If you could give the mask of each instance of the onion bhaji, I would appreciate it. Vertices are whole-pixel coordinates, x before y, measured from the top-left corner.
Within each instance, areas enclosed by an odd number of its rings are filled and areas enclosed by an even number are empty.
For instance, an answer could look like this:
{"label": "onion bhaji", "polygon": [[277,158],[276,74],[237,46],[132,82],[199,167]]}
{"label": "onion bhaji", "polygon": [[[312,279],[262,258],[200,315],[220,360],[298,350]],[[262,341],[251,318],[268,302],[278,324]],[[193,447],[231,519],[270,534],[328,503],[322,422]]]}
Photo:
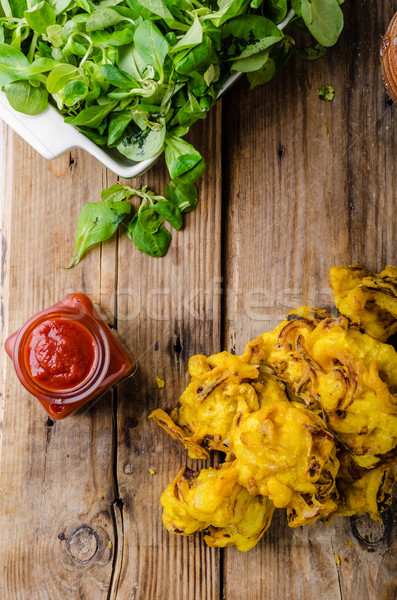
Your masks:
{"label": "onion bhaji", "polygon": [[290,526],[298,526],[313,522],[322,515],[326,516],[336,509],[335,496],[335,478],[339,467],[333,436],[326,428],[322,419],[304,408],[301,403],[289,402],[279,384],[270,380],[265,383],[260,393],[261,399],[261,408],[253,412],[244,411],[237,414],[231,432],[231,446],[236,459],[236,464],[239,474],[239,483],[248,489],[250,493],[263,495],[269,497],[277,508],[287,508],[287,515]]}
{"label": "onion bhaji", "polygon": [[346,516],[359,515],[368,513],[373,520],[382,523],[381,513],[390,506],[392,499],[392,489],[397,477],[395,466],[390,466],[386,467],[383,465],[370,469],[359,467],[349,454],[343,451],[339,454],[340,462],[340,469],[337,475],[336,482],[339,497],[338,504],[336,511],[331,514],[330,520],[337,516]]}
{"label": "onion bhaji", "polygon": [[220,547],[236,545],[239,550],[246,551],[252,548],[259,540],[270,525],[274,509],[274,503],[260,495],[253,496],[243,487],[238,484],[236,467],[233,462],[223,464],[217,468],[202,469],[199,473],[189,468],[183,468],[166,488],[161,497],[161,503],[164,509],[163,516],[163,523],[169,531],[185,535],[190,535],[195,532],[205,530],[205,541],[209,546]]}
{"label": "onion bhaji", "polygon": [[391,345],[385,344],[359,331],[344,317],[333,318],[310,307],[302,307],[289,313],[286,320],[272,332],[264,334],[248,344],[242,358],[264,370],[271,370],[281,380],[285,382],[295,398],[301,399],[312,410],[320,414],[341,445],[350,451],[361,466],[375,466],[396,450],[397,441],[397,353]]}
{"label": "onion bhaji", "polygon": [[197,531],[205,531],[205,541],[211,546],[236,545],[239,550],[248,550],[254,546],[269,526],[275,508],[285,508],[289,526],[295,527],[311,523],[320,518],[328,522],[337,516],[349,516],[367,513],[376,521],[380,521],[382,512],[389,506],[396,477],[397,449],[397,351],[384,341],[397,330],[397,267],[388,267],[378,275],[356,266],[345,268],[333,267],[329,275],[340,317],[334,317],[325,310],[304,306],[291,311],[279,326],[248,343],[241,357],[224,351],[209,357],[193,356],[189,362],[190,382],[170,416],[159,408],[149,415],[174,438],[184,444],[192,458],[208,459],[210,449],[225,452],[225,463],[216,468],[203,469],[198,473],[188,468],[182,469],[162,494],[163,522],[169,531],[189,535]]}
{"label": "onion bhaji", "polygon": [[331,268],[329,275],[335,304],[339,312],[371,336],[381,341],[385,341],[392,335],[397,332],[397,267],[391,266],[386,267],[381,273],[376,274],[356,265],[344,268],[336,266]]}
{"label": "onion bhaji", "polygon": [[249,410],[257,410],[259,407],[257,394],[249,381],[257,379],[259,373],[257,368],[242,361],[240,357],[227,352],[222,352],[208,357],[200,355],[194,356],[189,360],[188,372],[191,377],[191,382],[181,396],[177,406],[172,412],[170,418],[162,409],[157,409],[150,416],[173,437],[181,441],[187,448],[192,458],[208,458],[208,453],[204,447],[213,450],[220,450],[228,454],[230,429],[234,418],[239,400],[243,398]]}

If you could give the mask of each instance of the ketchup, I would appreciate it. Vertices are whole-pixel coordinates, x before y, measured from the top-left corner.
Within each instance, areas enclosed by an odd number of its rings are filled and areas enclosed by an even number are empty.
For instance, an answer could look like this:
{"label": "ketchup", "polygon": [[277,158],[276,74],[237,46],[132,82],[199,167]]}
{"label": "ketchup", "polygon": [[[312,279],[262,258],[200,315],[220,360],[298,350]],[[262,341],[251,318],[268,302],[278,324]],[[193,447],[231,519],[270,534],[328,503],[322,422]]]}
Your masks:
{"label": "ketchup", "polygon": [[117,336],[107,325],[88,297],[82,293],[75,293],[32,317],[17,331],[6,340],[6,351],[13,361],[17,375],[24,387],[40,401],[52,419],[62,419],[115,385],[132,373],[135,364]]}
{"label": "ketchup", "polygon": [[84,382],[91,375],[96,359],[96,346],[95,341],[89,330],[78,322],[67,319],[58,318],[46,320],[33,329],[30,340],[26,346],[26,360],[30,374],[35,381],[47,390],[55,390],[70,389]]}

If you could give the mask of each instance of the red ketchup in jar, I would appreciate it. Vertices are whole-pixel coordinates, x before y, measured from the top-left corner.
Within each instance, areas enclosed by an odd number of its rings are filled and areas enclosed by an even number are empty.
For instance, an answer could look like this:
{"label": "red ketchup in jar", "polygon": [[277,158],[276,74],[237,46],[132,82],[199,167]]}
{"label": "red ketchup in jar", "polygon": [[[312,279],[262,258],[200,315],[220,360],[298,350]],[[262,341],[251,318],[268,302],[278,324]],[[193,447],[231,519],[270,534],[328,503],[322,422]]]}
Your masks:
{"label": "red ketchup in jar", "polygon": [[68,296],[58,303],[35,315],[6,340],[5,348],[13,362],[17,375],[24,387],[40,401],[52,419],[62,419],[120,382],[133,372],[136,364],[114,333],[104,321],[89,298],[84,293],[76,293]]}

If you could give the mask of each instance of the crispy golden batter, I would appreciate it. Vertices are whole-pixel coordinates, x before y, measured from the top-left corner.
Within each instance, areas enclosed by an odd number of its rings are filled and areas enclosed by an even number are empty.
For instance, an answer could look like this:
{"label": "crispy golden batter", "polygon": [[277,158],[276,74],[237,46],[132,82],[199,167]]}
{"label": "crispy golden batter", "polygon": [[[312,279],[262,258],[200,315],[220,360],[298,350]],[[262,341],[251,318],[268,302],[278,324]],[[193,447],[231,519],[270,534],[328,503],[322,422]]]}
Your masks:
{"label": "crispy golden batter", "polygon": [[188,437],[186,437],[183,430],[177,426],[168,414],[161,409],[157,409],[148,416],[152,419],[170,435],[174,439],[182,443],[188,451],[191,458],[200,459],[206,459],[209,457],[209,453],[199,445],[194,442]]}
{"label": "crispy golden batter", "polygon": [[265,333],[247,344],[241,359],[255,366],[263,373],[274,373],[275,377],[289,384],[300,382],[293,387],[297,394],[305,391],[305,401],[307,405],[315,404],[317,400],[316,394],[311,394],[311,389],[307,390],[307,380],[316,376],[311,373],[318,367],[310,361],[309,357],[304,358],[305,353],[303,343],[317,325],[331,316],[326,311],[304,306],[292,311],[287,315],[286,319],[272,331]]}
{"label": "crispy golden batter", "polygon": [[187,468],[182,470],[162,494],[164,525],[171,531],[185,535],[206,529],[205,541],[211,546],[236,545],[239,550],[248,550],[254,546],[269,526],[275,506],[286,509],[289,526],[295,527],[311,523],[320,518],[328,521],[337,516],[368,514],[375,520],[381,520],[380,514],[390,503],[393,485],[396,479],[397,447],[397,353],[393,347],[381,342],[397,330],[397,267],[388,267],[379,276],[355,266],[346,269],[332,268],[330,277],[339,310],[344,316],[334,318],[326,311],[306,306],[293,310],[275,330],[262,335],[248,344],[242,357],[223,352],[209,357],[195,356],[189,360],[190,383],[170,416],[159,408],[150,416],[173,437],[183,443],[193,458],[207,458],[211,449],[226,452],[226,462],[217,469],[203,469],[199,474]]}
{"label": "crispy golden batter", "polygon": [[243,358],[263,370],[270,369],[290,388],[295,396],[303,400],[312,410],[320,413],[340,444],[351,452],[362,466],[374,466],[397,447],[397,354],[393,347],[382,343],[352,327],[345,317],[334,318],[324,315],[324,319],[318,320],[319,313],[308,307],[302,307],[289,314],[286,320],[272,332],[266,333],[247,345]]}
{"label": "crispy golden batter", "polygon": [[258,369],[242,361],[240,356],[235,356],[228,352],[222,352],[207,358],[201,355],[193,356],[189,362],[189,373],[191,377],[191,382],[181,396],[176,409],[171,414],[171,419],[162,411],[154,411],[151,416],[176,439],[180,440],[187,447],[192,458],[205,458],[209,454],[200,445],[210,449],[217,449],[229,454],[229,434],[239,401],[242,397],[251,411],[259,408],[257,395],[249,380],[256,380],[258,376]]}
{"label": "crispy golden batter", "polygon": [[288,508],[289,525],[296,526],[311,523],[322,515],[327,515],[337,508],[333,498],[335,487],[335,477],[339,466],[333,436],[327,430],[322,420],[314,414],[305,409],[302,404],[289,402],[279,383],[270,380],[264,383],[260,396],[262,408],[251,413],[240,403],[231,432],[230,441],[236,459],[235,463],[239,476],[238,481],[253,494],[259,494],[270,497],[277,508]]}
{"label": "crispy golden batter", "polygon": [[208,545],[222,547],[232,545],[236,545],[239,550],[246,551],[252,548],[258,541],[270,525],[274,509],[272,502],[259,495],[253,496],[237,483],[237,473],[234,463],[227,463],[217,468],[202,469],[199,473],[188,468],[183,468],[162,494],[161,501],[164,508],[163,517],[163,523],[169,531],[185,535],[189,535],[197,531],[207,530],[206,541]]}
{"label": "crispy golden batter", "polygon": [[356,265],[344,268],[336,266],[331,268],[329,275],[335,304],[341,314],[349,318],[351,322],[355,324],[371,336],[384,342],[397,331],[397,267],[389,266],[379,274],[372,273]]}
{"label": "crispy golden batter", "polygon": [[392,489],[397,477],[395,465],[387,467],[381,466],[370,470],[359,467],[349,454],[342,452],[340,455],[341,466],[336,481],[339,497],[337,510],[329,517],[359,515],[368,513],[372,519],[378,522],[382,521],[380,514],[390,506],[392,499]]}

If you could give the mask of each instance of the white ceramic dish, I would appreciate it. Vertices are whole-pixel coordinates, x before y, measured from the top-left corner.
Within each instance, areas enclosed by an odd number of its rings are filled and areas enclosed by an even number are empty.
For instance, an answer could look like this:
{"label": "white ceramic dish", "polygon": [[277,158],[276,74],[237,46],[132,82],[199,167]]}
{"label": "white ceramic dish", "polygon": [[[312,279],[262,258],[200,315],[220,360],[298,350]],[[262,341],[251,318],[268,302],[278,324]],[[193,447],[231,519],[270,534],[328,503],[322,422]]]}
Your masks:
{"label": "white ceramic dish", "polygon": [[[71,125],[64,122],[63,118],[54,107],[50,106],[45,112],[37,116],[31,116],[15,111],[9,104],[4,93],[0,92],[0,117],[10,126],[26,141],[43,156],[48,159],[53,159],[74,148],[82,148],[97,159],[104,165],[119,176],[129,179],[137,177],[147,170],[159,157],[155,157],[138,163],[128,159],[122,155],[117,150],[100,147],[83,134],[79,132]],[[219,97],[223,95],[235,82],[242,74],[237,73],[228,79],[221,91]],[[294,11],[291,10],[286,17],[277,27],[282,31],[294,15]]]}

